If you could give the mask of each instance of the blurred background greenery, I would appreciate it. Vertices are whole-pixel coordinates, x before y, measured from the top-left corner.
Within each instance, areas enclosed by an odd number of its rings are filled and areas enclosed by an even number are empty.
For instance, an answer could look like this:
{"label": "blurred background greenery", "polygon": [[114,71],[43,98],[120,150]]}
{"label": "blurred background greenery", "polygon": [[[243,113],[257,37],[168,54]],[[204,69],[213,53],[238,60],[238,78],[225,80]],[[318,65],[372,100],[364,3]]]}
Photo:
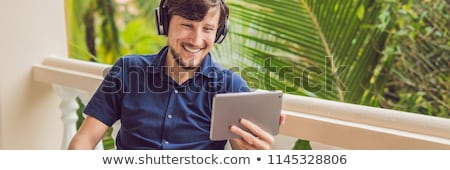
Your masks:
{"label": "blurred background greenery", "polygon": [[[241,74],[253,88],[282,90],[286,93],[404,111],[448,118],[450,117],[450,40],[449,36],[450,20],[449,16],[450,4],[445,0],[274,0],[269,1],[247,0],[227,0],[230,10],[231,31],[224,43],[216,46],[213,51],[214,59],[223,65]],[[157,53],[166,43],[166,37],[157,36],[154,18],[154,10],[159,4],[159,0],[66,0],[70,57],[83,60],[112,64],[120,57],[129,54],[142,54]],[[307,141],[299,139],[293,149],[311,149]],[[106,150],[113,147],[111,142],[105,142]]]}

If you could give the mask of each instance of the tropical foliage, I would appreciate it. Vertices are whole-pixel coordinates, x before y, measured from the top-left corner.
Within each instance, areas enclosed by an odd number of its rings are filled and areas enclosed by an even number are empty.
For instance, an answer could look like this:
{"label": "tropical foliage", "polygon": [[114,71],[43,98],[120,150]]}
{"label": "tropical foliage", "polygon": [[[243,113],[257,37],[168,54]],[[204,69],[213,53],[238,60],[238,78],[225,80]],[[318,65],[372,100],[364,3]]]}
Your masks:
{"label": "tropical foliage", "polygon": [[[444,0],[403,0],[399,1],[389,0],[272,0],[268,1],[248,0],[227,0],[231,10],[231,32],[224,43],[214,49],[215,60],[243,75],[251,87],[263,89],[278,89],[288,93],[366,105],[400,110],[444,117],[450,117],[450,63],[449,16],[450,4]],[[154,0],[99,0],[81,1],[67,0],[69,23],[71,57],[81,59],[107,63],[112,63],[120,56],[130,53],[156,53],[166,42],[164,37],[157,36],[154,28],[153,11],[160,1]],[[296,143],[295,149],[310,149],[308,141],[300,140]]]}
{"label": "tropical foliage", "polygon": [[[443,0],[429,1],[412,0],[406,1],[359,1],[349,0],[343,1],[309,0],[283,0],[266,1],[244,0],[230,2],[235,14],[233,19],[240,28],[235,31],[232,49],[245,60],[239,65],[255,66],[260,67],[259,72],[250,75],[244,74],[247,79],[259,88],[276,89],[284,89],[285,92],[347,102],[445,117],[450,117],[449,84],[450,66],[448,30],[449,26],[449,3]],[[222,48],[224,52],[232,50]]]}
{"label": "tropical foliage", "polygon": [[[241,28],[235,31],[231,39],[236,38],[241,40],[231,40],[234,44],[223,51],[230,51],[234,48],[237,54],[246,60],[238,64],[245,67],[256,67],[258,71],[249,74],[245,71],[241,72],[244,78],[257,88],[270,89],[281,89],[288,93],[310,96],[346,102],[370,105],[376,105],[376,101],[372,100],[374,94],[366,91],[377,81],[370,81],[375,75],[375,69],[382,59],[382,51],[388,35],[385,31],[390,23],[378,19],[384,4],[369,0],[361,1],[345,0],[347,1],[289,0],[257,1],[252,0],[245,0],[241,1],[229,1],[234,13],[233,21]],[[302,148],[297,146],[307,145],[307,141],[299,140],[293,148],[297,149]]]}
{"label": "tropical foliage", "polygon": [[154,53],[164,46],[166,41],[164,37],[158,36],[155,29],[153,11],[158,4],[159,0],[85,0],[81,1],[75,0],[66,0],[66,6],[68,14],[69,44],[70,56],[73,58],[111,64],[115,62],[120,57],[126,54],[137,53]]}
{"label": "tropical foliage", "polygon": [[309,1],[287,0],[259,1],[243,0],[245,1],[232,1],[230,5],[234,11],[234,21],[246,29],[240,30],[233,35],[245,38],[245,41],[234,41],[238,47],[234,47],[242,57],[248,59],[245,65],[255,66],[263,66],[263,74],[257,74],[254,80],[265,80],[261,82],[255,83],[269,89],[282,89],[286,92],[342,101],[360,103],[361,95],[369,85],[370,79],[373,75],[373,70],[381,58],[379,52],[383,47],[387,35],[382,28],[377,27],[379,14],[381,9],[380,4],[368,0],[364,1],[321,1],[313,0]]}
{"label": "tropical foliage", "polygon": [[391,3],[386,9],[386,17],[396,21],[394,28],[390,30],[390,37],[384,50],[384,54],[389,61],[392,61],[392,66],[385,68],[383,71],[388,82],[385,86],[384,97],[379,98],[380,106],[387,108],[450,118],[450,39],[449,35],[450,21],[449,13],[450,9],[449,1],[441,0],[430,0],[426,1],[410,0],[403,3],[395,2]]}

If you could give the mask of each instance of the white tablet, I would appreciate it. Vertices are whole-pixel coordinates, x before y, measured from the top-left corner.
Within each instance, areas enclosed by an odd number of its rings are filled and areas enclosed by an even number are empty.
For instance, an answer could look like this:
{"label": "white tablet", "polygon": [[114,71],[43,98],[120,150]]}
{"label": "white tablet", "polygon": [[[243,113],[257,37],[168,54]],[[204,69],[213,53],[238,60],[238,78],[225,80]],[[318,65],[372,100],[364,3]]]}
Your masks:
{"label": "white tablet", "polygon": [[247,131],[247,129],[241,126],[239,122],[242,117],[254,123],[264,130],[273,135],[277,135],[279,132],[279,122],[282,104],[283,93],[280,91],[255,91],[253,92],[230,93],[216,94],[213,100],[212,113],[212,117],[210,135],[210,140],[225,140],[239,137],[231,132],[230,129],[231,125],[235,125]]}

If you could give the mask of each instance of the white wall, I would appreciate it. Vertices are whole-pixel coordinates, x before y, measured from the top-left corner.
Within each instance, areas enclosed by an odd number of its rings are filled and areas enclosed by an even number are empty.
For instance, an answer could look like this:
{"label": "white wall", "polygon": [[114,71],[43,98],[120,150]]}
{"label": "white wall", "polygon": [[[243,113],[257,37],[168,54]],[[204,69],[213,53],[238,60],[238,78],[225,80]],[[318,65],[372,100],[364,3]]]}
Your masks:
{"label": "white wall", "polygon": [[60,56],[67,56],[66,37],[64,15],[64,0],[0,0],[0,60],[1,75],[0,90],[0,149],[59,149],[61,144],[62,130],[61,114],[58,109],[60,100],[52,90],[50,85],[36,82],[32,80],[32,66],[41,63],[44,57],[53,54]]}
{"label": "white wall", "polygon": [[[3,71],[4,71],[2,67],[0,67],[0,148],[1,150],[3,145],[2,143],[3,139],[2,130],[3,129],[2,126],[3,126],[2,121],[2,109],[1,104],[2,106],[2,82],[3,82],[2,80],[4,76],[3,75]],[[2,50],[0,50],[0,51],[4,51]],[[2,49],[1,47],[0,49]]]}

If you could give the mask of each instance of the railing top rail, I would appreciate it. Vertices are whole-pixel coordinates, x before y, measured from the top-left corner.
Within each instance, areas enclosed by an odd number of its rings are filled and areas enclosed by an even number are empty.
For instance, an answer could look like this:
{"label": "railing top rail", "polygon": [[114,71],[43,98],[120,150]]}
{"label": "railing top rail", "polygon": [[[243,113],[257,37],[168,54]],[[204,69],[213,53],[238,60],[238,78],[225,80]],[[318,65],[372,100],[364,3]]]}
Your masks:
{"label": "railing top rail", "polygon": [[450,139],[450,119],[442,118],[431,116],[392,110],[359,105],[332,101],[308,97],[285,94],[284,96],[283,107],[284,110],[330,118],[352,122],[365,124],[392,129],[430,135]]}
{"label": "railing top rail", "polygon": [[61,57],[53,56],[52,56],[45,58],[45,59],[42,64],[42,65],[54,67],[61,68],[69,70],[77,71],[100,76],[103,76],[107,70],[111,67],[111,65],[100,63],[91,62],[74,59]]}
{"label": "railing top rail", "polygon": [[33,66],[33,76],[36,81],[52,84],[56,84],[82,90],[89,92],[93,92],[97,89],[103,78],[105,74],[109,69],[111,65],[97,63],[84,61],[74,59],[59,57],[51,56],[48,57],[40,64]]}
{"label": "railing top rail", "polygon": [[[339,147],[353,149],[405,148],[446,148],[450,149],[450,119],[441,118],[430,116],[398,111],[339,102],[332,101],[308,97],[285,94],[283,100],[283,110],[289,113],[286,125],[282,127],[281,133],[289,136],[311,140]],[[94,92],[103,79],[106,72],[112,65],[109,65],[51,56],[45,59],[42,64],[37,65],[33,67],[33,75],[35,80],[51,84],[57,84],[89,92]]]}

